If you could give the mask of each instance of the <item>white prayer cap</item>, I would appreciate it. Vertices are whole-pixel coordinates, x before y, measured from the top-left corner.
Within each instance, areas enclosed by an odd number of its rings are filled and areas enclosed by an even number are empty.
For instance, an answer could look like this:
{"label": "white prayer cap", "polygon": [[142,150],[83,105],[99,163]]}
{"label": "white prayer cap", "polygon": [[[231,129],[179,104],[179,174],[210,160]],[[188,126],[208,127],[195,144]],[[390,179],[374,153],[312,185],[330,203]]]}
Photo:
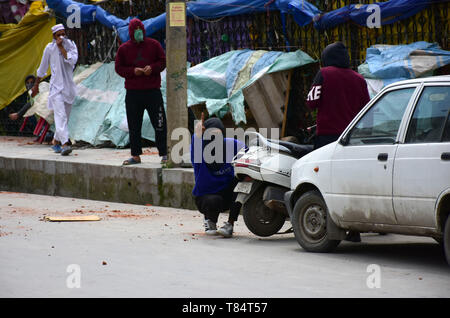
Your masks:
{"label": "white prayer cap", "polygon": [[63,30],[65,29],[63,24],[58,24],[56,25],[51,28],[52,30],[52,34],[56,33],[58,31]]}

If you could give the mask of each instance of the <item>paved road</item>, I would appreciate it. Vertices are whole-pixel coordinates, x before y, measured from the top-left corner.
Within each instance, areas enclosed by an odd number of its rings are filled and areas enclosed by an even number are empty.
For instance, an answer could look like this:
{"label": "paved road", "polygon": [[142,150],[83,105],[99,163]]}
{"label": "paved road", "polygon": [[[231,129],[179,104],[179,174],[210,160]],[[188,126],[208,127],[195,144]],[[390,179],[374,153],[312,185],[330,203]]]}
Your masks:
{"label": "paved road", "polygon": [[[202,232],[202,220],[197,211],[133,205],[6,192],[0,192],[0,297],[226,297],[284,297],[450,297],[450,268],[445,262],[441,248],[433,239],[392,235],[364,234],[362,243],[343,242],[334,254],[312,254],[301,250],[292,233],[263,239],[250,234],[240,217],[234,238],[206,237]],[[43,221],[43,216],[74,215],[86,215],[96,214],[103,219],[96,222],[56,223]]]}

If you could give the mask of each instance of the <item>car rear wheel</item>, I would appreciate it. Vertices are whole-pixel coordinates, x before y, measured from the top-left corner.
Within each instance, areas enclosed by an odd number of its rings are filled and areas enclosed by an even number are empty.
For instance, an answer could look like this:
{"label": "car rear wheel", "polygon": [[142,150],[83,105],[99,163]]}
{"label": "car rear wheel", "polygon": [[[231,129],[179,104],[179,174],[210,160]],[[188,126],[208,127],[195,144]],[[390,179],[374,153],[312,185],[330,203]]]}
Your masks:
{"label": "car rear wheel", "polygon": [[446,220],[444,230],[443,245],[447,262],[450,266],[450,215],[448,215]]}
{"label": "car rear wheel", "polygon": [[294,207],[292,224],[293,226],[295,237],[302,248],[311,252],[329,252],[335,249],[339,244],[341,240],[332,240],[328,239],[327,230],[327,207],[321,195],[318,191],[314,190],[303,194],[296,203]]}

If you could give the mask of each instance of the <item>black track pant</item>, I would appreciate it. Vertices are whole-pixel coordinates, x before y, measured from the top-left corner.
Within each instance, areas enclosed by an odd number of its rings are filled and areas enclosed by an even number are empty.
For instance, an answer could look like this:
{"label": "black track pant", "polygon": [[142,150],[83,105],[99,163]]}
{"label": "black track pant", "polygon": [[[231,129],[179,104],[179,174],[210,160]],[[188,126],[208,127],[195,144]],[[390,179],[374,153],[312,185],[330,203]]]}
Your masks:
{"label": "black track pant", "polygon": [[166,116],[163,103],[162,95],[160,89],[136,90],[127,89],[125,101],[126,107],[126,112],[128,124],[130,141],[131,153],[132,156],[137,156],[142,155],[141,134],[144,110],[147,110],[151,123],[155,131],[155,143],[161,157],[167,155],[167,127]]}
{"label": "black track pant", "polygon": [[238,181],[235,178],[228,187],[220,192],[213,194],[208,194],[201,196],[195,198],[195,202],[200,213],[204,214],[205,218],[217,224],[219,214],[230,209],[228,222],[233,222],[237,221],[240,211],[242,204],[238,202],[235,202],[237,194],[233,191]]}

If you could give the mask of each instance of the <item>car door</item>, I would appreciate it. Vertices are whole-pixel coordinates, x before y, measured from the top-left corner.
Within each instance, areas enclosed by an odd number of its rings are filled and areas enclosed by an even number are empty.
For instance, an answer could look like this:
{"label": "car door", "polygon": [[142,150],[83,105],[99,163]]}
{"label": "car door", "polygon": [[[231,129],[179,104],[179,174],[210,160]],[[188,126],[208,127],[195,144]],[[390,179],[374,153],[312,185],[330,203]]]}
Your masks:
{"label": "car door", "polygon": [[417,85],[389,90],[379,97],[352,126],[336,146],[331,162],[331,193],[327,196],[334,213],[340,216],[342,221],[385,224],[397,224],[392,203],[392,182],[394,157],[397,147],[396,143],[400,125],[403,119],[405,110],[412,100]]}
{"label": "car door", "polygon": [[450,103],[450,82],[446,85],[440,84],[428,85],[424,87],[410,120],[404,142],[399,144],[394,163],[393,188],[393,200],[395,214],[400,225],[428,227],[436,228],[435,207],[437,199],[442,192],[450,188],[450,125],[449,121]]}

